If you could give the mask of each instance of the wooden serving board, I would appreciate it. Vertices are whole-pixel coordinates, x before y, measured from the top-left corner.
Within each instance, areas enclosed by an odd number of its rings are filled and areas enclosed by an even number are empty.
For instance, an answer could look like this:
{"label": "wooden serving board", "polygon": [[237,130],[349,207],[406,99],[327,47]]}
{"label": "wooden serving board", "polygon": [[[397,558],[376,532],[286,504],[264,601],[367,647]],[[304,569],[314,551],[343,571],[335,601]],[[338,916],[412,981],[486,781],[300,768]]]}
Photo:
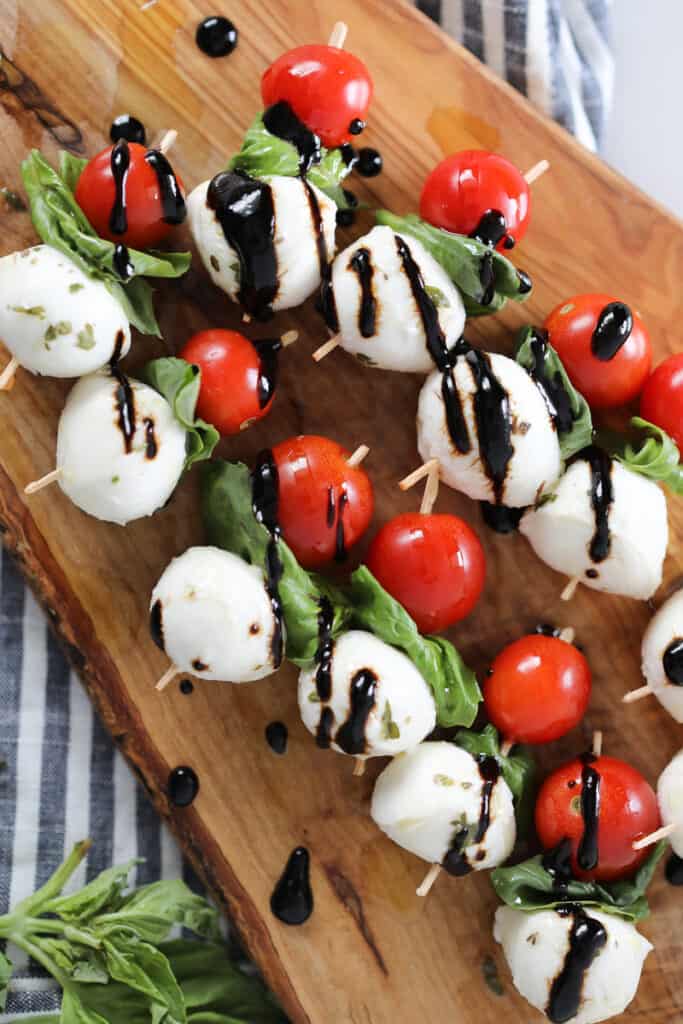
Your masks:
{"label": "wooden serving board", "polygon": [[[541,1019],[516,995],[490,928],[496,900],[487,877],[441,878],[426,901],[414,895],[426,866],[382,837],[367,815],[376,764],[361,781],[351,777],[351,760],[318,750],[298,719],[294,670],[251,686],[201,684],[187,697],[175,685],[161,698],[151,685],[168,665],[147,634],[149,592],[170,558],[203,539],[193,476],[187,479],[166,511],[123,529],[87,518],[56,488],[26,500],[23,486],[53,467],[57,420],[69,385],[19,373],[13,392],[0,397],[0,517],[4,539],[46,608],[111,732],[200,871],[232,917],[293,1021],[321,1024],[408,1024],[421,1019],[493,1024],[503,1016],[512,1024]],[[19,162],[34,145],[53,158],[61,144],[84,156],[102,148],[112,117],[130,111],[146,122],[150,136],[171,126],[181,133],[173,159],[189,188],[215,173],[235,149],[259,105],[259,74],[281,51],[301,42],[325,40],[338,14],[350,25],[349,45],[368,63],[377,94],[364,142],[382,150],[386,172],[370,183],[357,183],[361,199],[402,212],[414,209],[423,177],[444,151],[483,146],[498,148],[523,168],[546,156],[553,170],[534,186],[533,228],[516,256],[537,285],[530,303],[468,327],[473,341],[509,352],[512,326],[543,315],[563,297],[582,291],[612,291],[638,307],[651,331],[658,360],[681,346],[683,230],[672,218],[578,145],[408,6],[389,0],[347,0],[339,10],[321,0],[162,0],[144,11],[139,0],[0,0],[0,184],[20,189]],[[618,699],[639,682],[639,639],[651,613],[647,605],[581,590],[569,607],[558,600],[563,581],[535,558],[522,536],[498,537],[481,527],[477,506],[442,488],[438,508],[456,512],[481,529],[490,567],[484,600],[452,637],[479,673],[503,645],[540,620],[573,625],[594,669],[594,697],[581,733],[542,752],[544,766],[555,765],[587,743],[593,727],[605,730],[605,749],[630,760],[653,781],[680,744],[680,730],[653,700],[627,708]],[[373,446],[367,465],[377,491],[377,522],[418,505],[418,494],[401,495],[395,482],[417,464],[414,418],[419,379],[366,370],[339,352],[316,367],[309,354],[326,336],[311,306],[277,320],[277,330],[298,329],[302,338],[284,357],[277,407],[266,421],[223,448],[222,454],[249,459],[257,450],[297,432],[326,433],[352,448],[364,440]],[[681,895],[659,878],[652,889],[652,916],[642,927],[656,947],[646,965],[639,993],[625,1019],[642,1024],[683,1021],[683,963],[680,939]],[[160,320],[171,348],[205,325],[238,327],[241,315],[208,281],[198,264],[183,282],[159,289]],[[283,926],[269,913],[269,895],[293,846],[304,843],[311,849],[315,913],[301,929]],[[232,57],[211,62],[194,45],[194,30],[202,16],[220,11],[233,17],[242,35]],[[193,807],[171,808],[165,792],[169,771],[180,763],[194,766],[202,786]],[[1,208],[1,254],[35,242],[28,215]],[[683,520],[680,502],[672,501],[668,583],[680,572]],[[286,758],[276,758],[264,741],[264,727],[275,718],[287,722],[291,739]],[[480,964],[489,953],[499,965],[506,994],[496,997],[483,982]],[[162,351],[148,340],[138,339],[130,367]]]}

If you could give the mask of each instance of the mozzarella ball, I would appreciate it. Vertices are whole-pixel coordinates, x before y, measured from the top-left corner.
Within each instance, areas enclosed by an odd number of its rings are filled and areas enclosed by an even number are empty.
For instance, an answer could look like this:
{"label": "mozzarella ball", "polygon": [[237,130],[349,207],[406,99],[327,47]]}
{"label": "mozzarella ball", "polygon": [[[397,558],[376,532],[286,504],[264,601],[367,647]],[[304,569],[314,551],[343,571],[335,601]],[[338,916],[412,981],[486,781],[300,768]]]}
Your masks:
{"label": "mozzarella ball", "polygon": [[674,853],[679,857],[683,858],[683,748],[673,758],[661,774],[658,781],[657,792],[659,807],[663,825],[677,825],[676,829],[668,838]]}
{"label": "mozzarella ball", "polygon": [[[498,354],[477,353],[459,355],[453,369],[453,380],[469,437],[469,452],[460,452],[449,433],[442,387],[443,375],[438,369],[428,377],[420,393],[417,418],[418,448],[424,462],[435,457],[439,460],[441,478],[450,486],[476,500],[517,507],[530,505],[555,482],[561,471],[561,455],[556,429],[540,392],[527,372],[513,360]],[[476,358],[483,359],[508,398],[508,419],[511,430],[510,442],[513,452],[509,460],[500,496],[496,492],[483,455],[490,451],[495,455],[495,446],[482,433],[491,422],[487,415],[479,430],[475,410],[475,398],[479,390],[476,378]]]}
{"label": "mozzarella ball", "polygon": [[[543,1013],[547,1012],[553,983],[560,974],[566,962],[574,919],[573,915],[563,915],[554,910],[545,910],[528,913],[503,905],[495,912],[494,937],[501,945],[512,974],[514,986],[528,1002]],[[585,915],[600,922],[606,933],[606,943],[584,972],[579,1011],[570,1018],[562,1018],[568,1024],[595,1024],[621,1014],[635,996],[645,958],[653,947],[636,929],[633,924],[615,916],[605,914],[591,908],[585,908]]]}
{"label": "mozzarella ball", "polygon": [[490,821],[480,841],[474,842],[485,804],[483,797],[484,778],[477,760],[466,751],[449,741],[424,742],[395,758],[378,777],[372,798],[371,815],[376,824],[398,845],[431,863],[443,863],[459,832],[467,826],[470,830],[470,841],[461,852],[466,866],[474,870],[488,869],[503,863],[510,855],[515,844],[516,830],[512,793],[500,774],[490,793]]}
{"label": "mozzarella ball", "polygon": [[[275,216],[274,248],[277,266],[277,291],[271,306],[275,312],[301,305],[321,284],[318,235],[304,181],[297,177],[272,176],[268,180],[272,193]],[[200,256],[214,284],[235,301],[239,301],[240,279],[240,259],[237,251],[227,240],[214,210],[206,204],[210,181],[206,181],[194,189],[187,199],[188,223]],[[313,185],[309,185],[318,201],[328,261],[332,259],[335,250],[336,204]]]}
{"label": "mozzarella ball", "polygon": [[318,735],[323,714],[329,719],[329,744],[334,750],[363,758],[375,756],[393,755],[415,746],[436,726],[436,708],[431,689],[408,657],[367,631],[351,630],[334,641],[330,673],[331,691],[329,701],[320,702],[316,682],[317,666],[302,671],[299,676],[298,699],[302,720],[310,732]]}
{"label": "mozzarella ball", "polygon": [[[178,423],[166,399],[150,386],[122,375],[120,379],[107,370],[83,377],[72,388],[60,418],[57,441],[57,466],[60,470],[59,485],[78,508],[97,518],[122,525],[139,518],[151,515],[166,504],[182,475],[186,456],[186,430]],[[128,395],[120,380],[127,382]]]}
{"label": "mozzarella ball", "polygon": [[116,352],[123,357],[130,349],[130,328],[122,307],[102,282],[90,278],[74,263],[56,249],[47,245],[40,245],[3,257],[0,262],[0,338],[20,364],[32,373],[63,378],[76,377],[93,372],[107,363]]}
{"label": "mozzarella ball", "polygon": [[644,477],[628,470],[614,459],[611,466],[613,500],[608,512],[610,547],[607,557],[595,563],[590,555],[590,546],[597,528],[596,515],[591,499],[592,481],[590,464],[580,459],[570,465],[553,490],[553,499],[526,513],[519,527],[541,560],[557,571],[569,576],[579,576],[583,584],[594,589],[645,600],[651,596],[660,584],[668,537],[666,501],[658,486]]}
{"label": "mozzarella ball", "polygon": [[150,606],[152,636],[178,669],[205,679],[244,683],[260,679],[272,674],[279,666],[274,652],[279,649],[280,623],[273,610],[273,604],[261,570],[233,554],[212,546],[192,547],[170,562],[153,591]]}
{"label": "mozzarella ball", "polygon": [[[355,242],[336,257],[332,271],[332,284],[339,323],[339,341],[344,349],[368,364],[385,369],[408,372],[427,373],[435,366],[428,348],[424,325],[397,244],[399,237],[408,248],[419,269],[425,286],[435,303],[440,326],[449,348],[461,337],[465,323],[465,309],[460,293],[441,266],[419,241],[411,237],[398,235],[388,226],[376,226],[365,236]],[[373,315],[366,324],[363,313],[369,302]],[[362,275],[357,267],[359,258],[364,264]],[[367,284],[363,289],[362,276]]]}
{"label": "mozzarella ball", "polygon": [[647,683],[653,688],[655,696],[677,722],[683,723],[683,588],[667,599],[651,620],[643,636],[642,647],[642,671]]}

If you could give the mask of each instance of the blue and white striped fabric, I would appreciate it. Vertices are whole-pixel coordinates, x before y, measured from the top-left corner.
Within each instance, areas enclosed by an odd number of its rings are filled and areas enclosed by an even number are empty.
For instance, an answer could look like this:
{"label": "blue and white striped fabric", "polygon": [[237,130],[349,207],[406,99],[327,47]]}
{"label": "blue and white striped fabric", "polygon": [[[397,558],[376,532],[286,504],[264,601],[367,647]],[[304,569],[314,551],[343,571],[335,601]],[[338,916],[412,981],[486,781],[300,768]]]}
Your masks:
{"label": "blue and white striped fabric", "polygon": [[[137,782],[92,711],[91,705],[47,627],[46,620],[6,555],[0,562],[0,758],[5,763],[0,772],[0,913],[5,913],[47,879],[75,841],[90,835],[95,841],[91,856],[73,883],[81,884],[109,865],[138,857],[147,859],[137,870],[137,883],[182,875],[194,889],[199,885],[188,867],[184,866],[174,840],[160,823]],[[613,64],[607,41],[606,19],[609,0],[417,0],[417,5],[543,111],[561,122],[592,150],[598,147],[612,92]],[[58,1005],[58,991],[15,951],[9,951],[19,968],[1,1024],[15,1020],[17,1015],[54,1011]]]}

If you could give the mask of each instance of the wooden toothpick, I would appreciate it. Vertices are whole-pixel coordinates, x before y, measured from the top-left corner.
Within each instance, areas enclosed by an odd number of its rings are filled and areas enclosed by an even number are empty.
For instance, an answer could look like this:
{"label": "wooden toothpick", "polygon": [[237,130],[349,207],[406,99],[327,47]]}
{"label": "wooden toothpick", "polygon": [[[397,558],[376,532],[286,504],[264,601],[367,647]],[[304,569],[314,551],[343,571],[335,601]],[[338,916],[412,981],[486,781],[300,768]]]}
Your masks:
{"label": "wooden toothpick", "polygon": [[560,596],[562,601],[570,601],[574,595],[577,588],[581,582],[581,576],[573,576],[567,583]]}
{"label": "wooden toothpick", "polygon": [[653,832],[633,842],[632,845],[633,850],[640,850],[656,843],[663,839],[667,838],[676,831],[679,826],[675,822],[661,827]]}
{"label": "wooden toothpick", "polygon": [[366,762],[364,758],[357,757],[354,759],[353,776],[360,777],[364,775],[366,767]]}
{"label": "wooden toothpick", "polygon": [[159,692],[162,692],[173,680],[182,671],[174,664],[169,667],[155,685],[155,689]]}
{"label": "wooden toothpick", "polygon": [[408,490],[425,477],[427,477],[433,470],[435,466],[438,472],[439,464],[439,460],[435,458],[429,460],[400,481],[398,485],[402,491]]}
{"label": "wooden toothpick", "polygon": [[501,745],[500,749],[500,753],[501,757],[508,757],[512,749],[515,744],[515,741],[510,739],[505,739]]}
{"label": "wooden toothpick", "polygon": [[328,41],[328,46],[343,49],[348,32],[348,26],[342,21],[337,21],[334,26]]}
{"label": "wooden toothpick", "polygon": [[416,894],[421,897],[425,897],[431,889],[439,875],[442,869],[440,864],[436,863],[430,866],[430,868],[422,882],[416,890]]}
{"label": "wooden toothpick", "polygon": [[530,168],[524,175],[526,180],[529,185],[533,184],[539,178],[549,170],[550,164],[547,159],[542,159]]}
{"label": "wooden toothpick", "polygon": [[364,460],[370,452],[370,448],[364,444],[360,444],[347,460],[347,465],[353,468],[359,466]]}
{"label": "wooden toothpick", "polygon": [[281,345],[285,348],[291,345],[297,341],[299,337],[299,332],[295,330],[290,330],[281,335],[280,340]]}
{"label": "wooden toothpick", "polygon": [[628,692],[622,697],[622,702],[629,704],[637,701],[655,693],[655,688],[648,684]]}
{"label": "wooden toothpick", "polygon": [[433,464],[431,465],[427,475],[426,483],[420,507],[420,513],[427,515],[431,513],[438,496],[439,488],[439,465],[437,460],[431,460]]}
{"label": "wooden toothpick", "polygon": [[311,354],[314,361],[319,362],[332,352],[336,348],[340,345],[340,335],[335,335]]}
{"label": "wooden toothpick", "polygon": [[569,644],[573,644],[575,637],[575,631],[573,627],[564,627],[559,634],[559,639]]}
{"label": "wooden toothpick", "polygon": [[603,742],[603,734],[601,730],[597,730],[593,732],[592,747],[592,753],[597,758],[601,757]]}
{"label": "wooden toothpick", "polygon": [[58,481],[62,473],[62,469],[58,467],[40,478],[28,484],[24,489],[25,495],[31,495],[36,493]]}
{"label": "wooden toothpick", "polygon": [[168,153],[176,143],[178,137],[178,133],[175,129],[171,129],[164,132],[157,148],[164,156]]}
{"label": "wooden toothpick", "polygon": [[16,372],[20,365],[18,360],[14,357],[12,357],[7,365],[0,375],[0,391],[9,391],[13,385]]}

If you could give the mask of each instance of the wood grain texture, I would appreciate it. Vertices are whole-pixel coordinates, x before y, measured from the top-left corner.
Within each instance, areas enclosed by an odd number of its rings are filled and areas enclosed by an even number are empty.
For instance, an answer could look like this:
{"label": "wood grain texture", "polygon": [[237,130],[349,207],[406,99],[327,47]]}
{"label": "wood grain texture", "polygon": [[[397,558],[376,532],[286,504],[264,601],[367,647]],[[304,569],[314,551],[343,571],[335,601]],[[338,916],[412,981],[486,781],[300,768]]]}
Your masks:
{"label": "wood grain texture", "polygon": [[[46,608],[111,732],[200,870],[233,918],[294,1022],[384,1024],[430,1019],[495,1024],[503,1014],[511,1024],[540,1019],[515,993],[490,929],[495,900],[487,877],[442,878],[425,902],[413,895],[425,865],[391,844],[368,819],[368,801],[378,766],[354,781],[349,760],[317,750],[298,718],[293,670],[252,686],[200,685],[187,697],[175,686],[160,698],[151,685],[167,665],[147,635],[147,595],[170,557],[202,539],[194,480],[188,477],[166,511],[123,529],[88,520],[56,488],[26,500],[22,487],[54,466],[55,429],[68,384],[20,374],[12,392],[0,398],[0,519],[5,540]],[[403,212],[414,208],[421,181],[442,150],[493,144],[524,168],[547,156],[553,168],[534,188],[534,224],[517,257],[537,285],[530,304],[473,324],[467,333],[474,342],[509,351],[512,328],[529,317],[539,320],[559,299],[579,291],[614,291],[638,308],[650,327],[658,359],[679,347],[683,231],[679,224],[571,140],[411,9],[389,0],[347,0],[342,12],[319,0],[213,3],[208,0],[162,0],[144,12],[130,0],[0,0],[0,185],[19,188],[19,162],[32,145],[54,157],[60,143],[84,155],[103,147],[111,117],[128,110],[145,120],[151,136],[172,125],[180,132],[175,162],[189,188],[213,174],[236,147],[258,107],[259,73],[280,51],[299,42],[325,39],[338,13],[350,23],[349,43],[372,68],[377,94],[365,143],[383,151],[386,173],[357,187],[362,199]],[[680,730],[654,702],[627,708],[618,703],[623,692],[639,684],[639,643],[650,613],[646,605],[581,590],[568,608],[558,600],[563,581],[534,558],[523,538],[484,535],[490,571],[483,602],[452,635],[468,661],[481,673],[501,646],[541,619],[574,626],[594,669],[594,697],[581,733],[542,752],[547,767],[586,744],[593,727],[605,730],[605,749],[629,759],[653,781],[680,744]],[[266,421],[222,449],[222,454],[248,459],[261,447],[297,432],[325,432],[352,448],[364,440],[373,446],[367,465],[377,489],[377,521],[418,506],[418,495],[400,495],[395,483],[417,463],[414,418],[419,379],[365,370],[338,352],[316,368],[309,356],[325,334],[311,307],[277,319],[277,329],[298,328],[302,338],[282,359],[282,381],[275,409]],[[642,927],[656,945],[626,1020],[647,1024],[683,1021],[680,894],[658,879],[652,890],[653,915]],[[159,288],[157,304],[166,339],[173,349],[201,326],[239,325],[239,315],[196,266],[182,283]],[[270,916],[269,895],[290,851],[301,842],[310,847],[316,911],[304,928],[288,929]],[[209,61],[193,45],[196,23],[217,8],[232,16],[242,33],[238,49],[229,60]],[[190,809],[172,809],[164,791],[170,768],[191,763],[202,781],[199,796]],[[27,215],[1,209],[0,253],[35,241]],[[683,519],[679,502],[669,502],[672,542],[665,575],[669,584],[680,571]],[[285,759],[277,759],[264,742],[264,727],[275,717],[288,722],[291,742]],[[481,961],[491,953],[500,967],[506,995],[494,996],[481,979]],[[476,507],[443,489],[437,504],[480,526]],[[140,338],[128,363],[133,367],[161,349]]]}

